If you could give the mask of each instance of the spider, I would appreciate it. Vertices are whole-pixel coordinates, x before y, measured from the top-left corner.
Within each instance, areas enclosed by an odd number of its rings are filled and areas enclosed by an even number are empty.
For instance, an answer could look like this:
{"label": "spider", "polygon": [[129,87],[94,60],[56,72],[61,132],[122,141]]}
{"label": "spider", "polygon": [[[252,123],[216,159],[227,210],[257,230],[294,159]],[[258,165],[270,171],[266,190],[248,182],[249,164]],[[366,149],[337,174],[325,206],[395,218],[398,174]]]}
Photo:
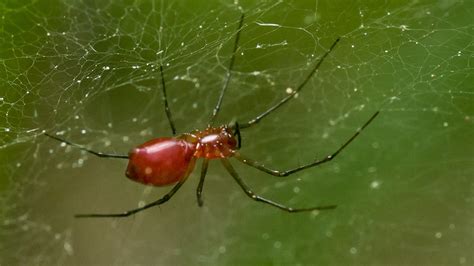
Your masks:
{"label": "spider", "polygon": [[198,206],[203,206],[202,192],[208,165],[210,160],[219,159],[224,167],[246,194],[251,199],[280,209],[292,213],[319,210],[317,211],[335,209],[337,205],[330,205],[301,208],[293,208],[257,195],[251,189],[238,174],[227,158],[234,158],[243,163],[271,175],[280,177],[289,176],[300,171],[326,163],[332,160],[360,134],[375,118],[380,112],[375,112],[341,147],[328,156],[288,170],[280,171],[269,168],[258,162],[244,156],[239,151],[241,144],[241,130],[255,125],[264,118],[291,100],[307,83],[313,76],[325,59],[335,47],[341,38],[336,39],[330,47],[320,58],[304,79],[293,92],[254,118],[244,123],[231,123],[220,126],[214,126],[214,121],[218,114],[226,91],[232,76],[232,71],[239,42],[244,16],[242,13],[236,32],[233,49],[225,80],[216,105],[211,115],[206,129],[178,135],[167,100],[163,66],[160,66],[161,85],[163,96],[164,109],[172,132],[173,137],[166,137],[156,138],[142,144],[131,150],[128,155],[102,153],[86,148],[86,147],[52,135],[44,133],[48,137],[75,147],[102,158],[116,158],[129,160],[125,175],[130,179],[147,185],[158,186],[163,186],[175,184],[169,192],[159,199],[141,207],[118,213],[91,213],[74,215],[78,218],[105,217],[126,217],[164,203],[171,199],[184,183],[194,168],[197,159],[203,159],[201,169],[200,179],[196,192]]}

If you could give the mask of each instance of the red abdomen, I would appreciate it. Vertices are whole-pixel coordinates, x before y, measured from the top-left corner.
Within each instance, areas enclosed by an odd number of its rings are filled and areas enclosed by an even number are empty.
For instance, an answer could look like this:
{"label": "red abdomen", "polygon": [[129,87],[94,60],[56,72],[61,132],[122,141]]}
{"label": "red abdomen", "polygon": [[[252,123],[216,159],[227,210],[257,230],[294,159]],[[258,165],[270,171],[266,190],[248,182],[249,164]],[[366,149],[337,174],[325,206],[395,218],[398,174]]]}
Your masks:
{"label": "red abdomen", "polygon": [[129,154],[129,161],[125,176],[133,180],[147,185],[162,186],[175,183],[191,172],[194,165],[194,161],[193,157],[195,152],[195,145],[184,140],[173,138],[157,138],[143,144],[132,150]]}

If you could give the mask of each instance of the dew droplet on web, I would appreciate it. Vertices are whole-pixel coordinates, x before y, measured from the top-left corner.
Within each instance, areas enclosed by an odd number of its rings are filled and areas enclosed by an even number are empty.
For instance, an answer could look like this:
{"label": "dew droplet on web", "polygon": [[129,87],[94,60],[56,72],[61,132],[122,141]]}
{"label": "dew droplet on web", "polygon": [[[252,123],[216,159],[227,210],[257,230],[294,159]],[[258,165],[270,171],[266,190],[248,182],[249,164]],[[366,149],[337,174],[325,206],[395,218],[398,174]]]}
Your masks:
{"label": "dew droplet on web", "polygon": [[380,182],[376,180],[372,181],[370,184],[370,188],[374,189],[378,189],[380,186]]}
{"label": "dew droplet on web", "polygon": [[350,253],[353,254],[357,254],[358,251],[357,248],[353,247],[351,248],[350,249]]}
{"label": "dew droplet on web", "polygon": [[218,250],[220,251],[218,252],[222,254],[226,252],[226,247],[224,246],[220,246]]}
{"label": "dew droplet on web", "polygon": [[68,242],[64,242],[64,243],[63,247],[67,254],[69,255],[73,255],[74,251],[73,253],[73,248],[71,244]]}
{"label": "dew droplet on web", "polygon": [[273,245],[274,247],[274,248],[278,249],[281,248],[282,244],[280,241],[275,241]]}
{"label": "dew droplet on web", "polygon": [[373,147],[371,148],[378,149],[380,146],[378,142],[374,142],[370,145]]}

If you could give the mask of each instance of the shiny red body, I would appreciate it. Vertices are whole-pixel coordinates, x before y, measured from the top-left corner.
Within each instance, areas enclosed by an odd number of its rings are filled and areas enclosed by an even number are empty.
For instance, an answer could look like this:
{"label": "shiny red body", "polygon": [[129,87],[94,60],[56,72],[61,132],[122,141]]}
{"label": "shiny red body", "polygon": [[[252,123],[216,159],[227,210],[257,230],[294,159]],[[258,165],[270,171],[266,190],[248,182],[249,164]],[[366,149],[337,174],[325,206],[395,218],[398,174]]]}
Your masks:
{"label": "shiny red body", "polygon": [[147,185],[162,186],[173,184],[186,177],[190,174],[194,167],[195,160],[199,158],[215,159],[222,158],[231,157],[237,146],[237,141],[230,128],[225,126],[214,128],[208,128],[202,131],[197,131],[177,137],[159,138],[148,141],[129,152],[129,161],[125,176],[133,180]]}

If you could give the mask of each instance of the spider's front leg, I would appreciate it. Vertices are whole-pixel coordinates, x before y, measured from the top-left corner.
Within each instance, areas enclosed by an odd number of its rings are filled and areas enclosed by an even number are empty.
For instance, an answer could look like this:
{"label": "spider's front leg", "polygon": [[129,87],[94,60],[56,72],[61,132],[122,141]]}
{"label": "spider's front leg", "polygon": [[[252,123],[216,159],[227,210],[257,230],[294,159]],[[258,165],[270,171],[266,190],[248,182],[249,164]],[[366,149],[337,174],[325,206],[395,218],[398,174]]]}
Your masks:
{"label": "spider's front leg", "polygon": [[332,160],[360,134],[377,116],[379,114],[379,110],[370,117],[368,121],[351,136],[340,148],[331,154],[323,158],[295,168],[283,171],[274,170],[266,167],[262,164],[258,162],[243,156],[238,152],[234,152],[234,157],[241,162],[269,174],[276,176],[288,176],[292,174],[308,168],[314,167]]}
{"label": "spider's front leg", "polygon": [[334,209],[338,206],[334,205],[318,206],[313,207],[301,208],[296,208],[290,207],[285,205],[268,199],[258,195],[254,193],[246,183],[242,180],[228,160],[222,157],[221,162],[225,168],[243,190],[247,196],[256,201],[264,203],[277,208],[284,211],[292,213],[303,212],[329,210]]}

